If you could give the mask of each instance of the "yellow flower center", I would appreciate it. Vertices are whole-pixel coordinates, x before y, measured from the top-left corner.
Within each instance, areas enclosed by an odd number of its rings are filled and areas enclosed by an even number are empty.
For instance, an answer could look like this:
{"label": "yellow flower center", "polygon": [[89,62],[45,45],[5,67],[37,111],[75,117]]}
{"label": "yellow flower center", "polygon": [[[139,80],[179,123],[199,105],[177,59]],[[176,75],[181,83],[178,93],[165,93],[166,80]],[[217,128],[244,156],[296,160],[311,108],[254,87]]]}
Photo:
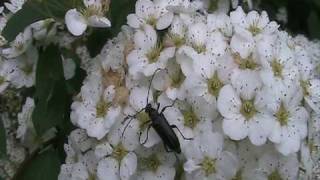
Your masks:
{"label": "yellow flower center", "polygon": [[282,180],[282,179],[278,171],[277,170],[273,172],[268,176],[268,180]]}
{"label": "yellow flower center", "polygon": [[271,63],[272,71],[273,69],[274,76],[282,78],[282,72],[283,68],[282,64],[280,64],[278,60],[274,59]]}
{"label": "yellow flower center", "polygon": [[310,83],[309,81],[305,81],[301,80],[300,83],[300,85],[302,88],[304,96],[309,96],[310,95],[309,91]]}
{"label": "yellow flower center", "polygon": [[253,36],[255,36],[260,33],[261,33],[261,29],[255,25],[250,25],[248,30],[252,33]]}
{"label": "yellow flower center", "polygon": [[137,114],[137,118],[139,122],[140,129],[142,130],[146,128],[147,126],[146,122],[150,121],[149,115],[145,112],[143,111]]}
{"label": "yellow flower center", "polygon": [[149,16],[149,17],[146,22],[148,22],[146,23],[154,27],[156,26],[157,20],[154,16]]}
{"label": "yellow flower center", "polygon": [[104,16],[105,13],[101,6],[93,5],[91,5],[86,8],[81,9],[80,11],[83,16],[88,18],[95,15],[98,16]]}
{"label": "yellow flower center", "polygon": [[158,59],[163,48],[163,47],[161,43],[159,43],[149,51],[146,55],[146,57],[147,57],[150,64],[153,63],[155,63]]}
{"label": "yellow flower center", "polygon": [[210,79],[207,81],[208,87],[208,89],[209,93],[216,97],[219,95],[220,90],[223,86],[224,85],[220,80],[218,76],[217,72],[215,72],[214,76]]}
{"label": "yellow flower center", "polygon": [[283,103],[281,103],[279,108],[276,114],[275,115],[281,126],[284,126],[288,124],[289,117],[289,113],[286,109]]}
{"label": "yellow flower center", "polygon": [[189,110],[183,112],[184,120],[184,125],[188,127],[193,129],[193,128],[197,127],[196,126],[200,121],[192,109],[191,107]]}
{"label": "yellow flower center", "polygon": [[255,108],[254,104],[254,100],[242,100],[242,104],[241,107],[240,112],[246,119],[247,120],[251,119],[258,111]]}
{"label": "yellow flower center", "polygon": [[192,46],[196,51],[198,54],[206,52],[206,46],[203,44],[193,44]]}
{"label": "yellow flower center", "polygon": [[175,34],[169,34],[169,38],[171,39],[175,46],[179,48],[180,47],[184,44],[185,44],[186,40],[185,38],[180,36],[181,35]]}
{"label": "yellow flower center", "polygon": [[114,148],[111,156],[120,162],[128,153],[128,151],[124,148],[122,144],[121,143],[119,144]]}
{"label": "yellow flower center", "polygon": [[110,101],[109,103],[104,100],[101,98],[99,102],[96,105],[96,117],[103,117],[107,114],[108,110],[111,106],[111,105]]}
{"label": "yellow flower center", "polygon": [[186,77],[183,73],[180,67],[180,65],[178,70],[179,71],[177,71],[173,74],[170,76],[171,80],[171,85],[176,88],[179,88],[186,78]]}
{"label": "yellow flower center", "polygon": [[216,160],[206,156],[203,160],[200,165],[201,165],[201,169],[204,171],[206,176],[208,177],[210,174],[215,173],[216,173],[216,171],[215,164]]}
{"label": "yellow flower center", "polygon": [[156,154],[152,154],[152,155],[146,158],[141,158],[140,161],[142,163],[138,163],[141,164],[143,166],[142,169],[148,169],[154,172],[156,172],[158,168],[161,164],[161,163]]}
{"label": "yellow flower center", "polygon": [[254,70],[259,66],[253,58],[251,54],[249,57],[242,59],[240,55],[238,53],[233,55],[235,63],[238,64],[240,69],[247,69]]}

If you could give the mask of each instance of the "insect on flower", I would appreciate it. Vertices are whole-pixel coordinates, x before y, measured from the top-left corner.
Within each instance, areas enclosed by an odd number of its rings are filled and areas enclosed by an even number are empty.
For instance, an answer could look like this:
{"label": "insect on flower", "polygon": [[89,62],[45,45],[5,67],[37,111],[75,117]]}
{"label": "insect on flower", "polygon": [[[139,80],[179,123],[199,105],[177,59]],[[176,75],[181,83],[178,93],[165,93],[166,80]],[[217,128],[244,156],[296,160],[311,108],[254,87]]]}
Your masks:
{"label": "insect on flower", "polygon": [[[192,140],[192,138],[186,138],[181,132],[176,125],[170,125],[163,113],[167,108],[173,107],[176,101],[175,99],[172,104],[167,106],[163,107],[159,113],[159,111],[160,103],[157,103],[157,109],[153,108],[151,104],[148,100],[149,95],[152,81],[157,71],[158,71],[163,69],[159,68],[158,69],[157,68],[152,76],[148,89],[147,99],[147,103],[146,107],[143,108],[134,115],[128,115],[124,120],[122,123],[124,124],[127,119],[131,118],[129,122],[126,125],[122,133],[122,137],[126,129],[132,120],[132,119],[136,117],[136,115],[143,111],[145,111],[148,115],[150,120],[146,122],[145,123],[145,124],[149,124],[147,128],[147,135],[146,139],[142,142],[142,145],[146,143],[148,139],[148,134],[151,127],[153,127],[162,140],[164,144],[164,147],[167,152],[170,152],[181,153],[181,149],[179,140],[176,134],[173,129],[177,129],[181,136],[186,140]],[[140,132],[139,140],[141,143],[140,138],[142,133]]]}

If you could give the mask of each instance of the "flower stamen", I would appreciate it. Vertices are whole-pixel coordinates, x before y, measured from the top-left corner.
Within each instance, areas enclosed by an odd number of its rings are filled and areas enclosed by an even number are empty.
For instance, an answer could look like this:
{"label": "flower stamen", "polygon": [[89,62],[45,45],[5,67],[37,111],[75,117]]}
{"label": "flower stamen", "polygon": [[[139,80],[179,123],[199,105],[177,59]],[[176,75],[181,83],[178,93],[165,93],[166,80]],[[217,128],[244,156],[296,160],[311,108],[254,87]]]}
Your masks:
{"label": "flower stamen", "polygon": [[216,160],[211,158],[207,156],[203,159],[203,160],[200,165],[201,165],[201,169],[206,173],[204,174],[208,177],[211,174],[216,173],[216,169],[215,166]]}
{"label": "flower stamen", "polygon": [[102,97],[96,105],[96,115],[99,119],[99,117],[103,117],[107,114],[108,110],[111,106],[111,105],[110,101],[109,103],[104,100],[103,101]]}
{"label": "flower stamen", "polygon": [[207,82],[208,86],[208,89],[209,93],[216,97],[218,97],[220,90],[224,85],[220,80],[216,71],[214,75],[210,80],[209,78]]}
{"label": "flower stamen", "polygon": [[141,163],[139,164],[143,165],[143,169],[148,169],[154,172],[156,172],[158,168],[161,164],[160,160],[158,159],[157,155],[153,154],[152,155],[146,158],[141,158],[141,161],[140,159]]}
{"label": "flower stamen", "polygon": [[286,109],[283,103],[281,102],[280,106],[276,114],[275,115],[281,126],[286,126],[288,123],[289,116],[289,112]]}
{"label": "flower stamen", "polygon": [[158,59],[160,55],[163,48],[162,44],[160,43],[159,43],[149,51],[146,55],[146,56],[148,59],[150,64],[153,63],[155,63]]}
{"label": "flower stamen", "polygon": [[184,125],[190,128],[194,129],[200,121],[192,109],[188,110],[183,112],[184,120]]}
{"label": "flower stamen", "polygon": [[283,68],[282,64],[280,64],[278,60],[274,59],[271,63],[272,70],[274,74],[274,76],[282,78],[282,72]]}
{"label": "flower stamen", "polygon": [[273,172],[268,176],[268,180],[282,180],[282,179],[278,171],[277,170]]}
{"label": "flower stamen", "polygon": [[117,160],[120,161],[128,154],[128,151],[124,148],[122,144],[121,143],[117,145],[114,149],[111,156]]}
{"label": "flower stamen", "polygon": [[240,111],[240,112],[246,119],[247,120],[251,119],[258,111],[256,109],[254,105],[254,100],[242,100],[242,105]]}

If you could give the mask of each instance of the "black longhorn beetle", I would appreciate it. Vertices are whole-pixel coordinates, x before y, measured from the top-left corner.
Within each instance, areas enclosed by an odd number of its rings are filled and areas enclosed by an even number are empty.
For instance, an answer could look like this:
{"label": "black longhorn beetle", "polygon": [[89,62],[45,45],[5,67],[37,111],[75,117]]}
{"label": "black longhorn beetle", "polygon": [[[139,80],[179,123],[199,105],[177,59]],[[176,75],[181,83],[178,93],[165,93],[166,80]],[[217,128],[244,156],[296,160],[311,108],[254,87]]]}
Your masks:
{"label": "black longhorn beetle", "polygon": [[[172,104],[167,106],[163,107],[159,114],[159,111],[160,103],[157,103],[157,109],[153,108],[151,104],[151,103],[148,102],[149,94],[152,82],[155,75],[157,71],[162,70],[164,70],[160,68],[157,68],[152,76],[149,86],[147,96],[147,104],[145,108],[143,108],[134,115],[128,115],[124,120],[122,123],[123,125],[127,119],[132,118],[126,125],[122,133],[122,138],[126,129],[130,123],[132,119],[136,117],[136,115],[144,110],[148,115],[150,120],[146,122],[143,125],[150,123],[148,127],[147,128],[147,136],[145,140],[143,141],[142,145],[146,143],[148,139],[148,134],[151,127],[153,127],[162,140],[166,151],[169,152],[181,153],[181,149],[179,140],[176,134],[173,130],[174,128],[178,130],[178,131],[185,140],[191,140],[194,138],[186,138],[181,132],[176,125],[170,125],[167,120],[163,113],[166,109],[167,108],[173,107],[176,101],[175,99]],[[140,132],[139,141],[141,143],[140,139],[142,132]]]}

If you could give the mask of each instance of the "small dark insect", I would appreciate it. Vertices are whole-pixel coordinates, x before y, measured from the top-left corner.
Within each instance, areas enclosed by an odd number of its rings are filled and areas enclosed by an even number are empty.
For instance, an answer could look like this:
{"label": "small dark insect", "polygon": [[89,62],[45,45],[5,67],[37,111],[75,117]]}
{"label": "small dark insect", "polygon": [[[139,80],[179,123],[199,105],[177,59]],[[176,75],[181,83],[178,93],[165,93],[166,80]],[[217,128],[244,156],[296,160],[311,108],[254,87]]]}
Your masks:
{"label": "small dark insect", "polygon": [[[167,108],[173,107],[176,101],[176,100],[170,105],[163,107],[161,111],[159,112],[160,103],[157,103],[157,109],[153,108],[151,104],[148,101],[149,94],[151,86],[152,81],[157,71],[161,70],[163,69],[158,68],[153,74],[149,85],[147,97],[147,103],[146,107],[137,112],[135,115],[130,115],[125,118],[123,122],[124,123],[127,119],[131,118],[135,118],[137,114],[143,111],[145,111],[148,115],[150,119],[150,120],[145,123],[145,124],[149,124],[147,128],[147,135],[146,139],[142,142],[142,145],[146,143],[148,139],[148,134],[151,127],[155,130],[162,140],[164,145],[165,150],[168,152],[172,152],[181,153],[180,143],[178,138],[176,134],[173,130],[173,129],[177,129],[178,131],[185,140],[192,140],[192,138],[186,138],[181,132],[176,125],[170,125],[167,120],[163,113]],[[130,123],[132,119],[127,123],[122,133],[122,136]],[[140,138],[142,133],[140,131],[140,135],[139,140],[141,143]]]}

